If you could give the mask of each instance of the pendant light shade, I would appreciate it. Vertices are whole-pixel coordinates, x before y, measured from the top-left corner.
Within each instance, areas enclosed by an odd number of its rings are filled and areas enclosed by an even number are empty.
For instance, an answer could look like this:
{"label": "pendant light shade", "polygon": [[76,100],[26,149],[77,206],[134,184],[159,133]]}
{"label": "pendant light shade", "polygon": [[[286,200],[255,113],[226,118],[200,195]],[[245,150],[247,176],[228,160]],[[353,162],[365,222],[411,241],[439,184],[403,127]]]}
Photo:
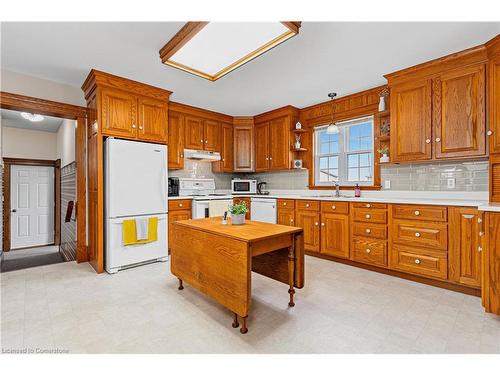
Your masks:
{"label": "pendant light shade", "polygon": [[327,128],[326,133],[331,134],[338,134],[339,132],[339,127],[335,123],[331,123]]}

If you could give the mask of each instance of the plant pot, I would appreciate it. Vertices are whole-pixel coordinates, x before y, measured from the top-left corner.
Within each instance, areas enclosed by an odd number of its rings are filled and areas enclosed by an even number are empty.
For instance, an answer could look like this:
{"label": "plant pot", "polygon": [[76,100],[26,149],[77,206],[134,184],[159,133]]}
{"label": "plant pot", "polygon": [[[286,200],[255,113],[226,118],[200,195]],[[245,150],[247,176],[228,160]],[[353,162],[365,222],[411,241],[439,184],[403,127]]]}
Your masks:
{"label": "plant pot", "polygon": [[389,156],[387,154],[383,154],[380,158],[380,163],[388,163],[390,160]]}
{"label": "plant pot", "polygon": [[245,223],[245,214],[239,214],[237,215],[231,214],[232,222],[233,225],[241,225]]}

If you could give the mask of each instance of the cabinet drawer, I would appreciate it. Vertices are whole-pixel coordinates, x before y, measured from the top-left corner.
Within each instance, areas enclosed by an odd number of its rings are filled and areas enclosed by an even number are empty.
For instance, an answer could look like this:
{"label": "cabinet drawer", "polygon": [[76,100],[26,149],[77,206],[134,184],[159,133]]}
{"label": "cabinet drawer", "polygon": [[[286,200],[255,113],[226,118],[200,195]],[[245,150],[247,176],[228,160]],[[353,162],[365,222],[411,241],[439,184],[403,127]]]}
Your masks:
{"label": "cabinet drawer", "polygon": [[357,208],[359,209],[354,209],[353,216],[353,221],[364,222],[374,223],[387,224],[387,211],[378,209],[361,209]]}
{"label": "cabinet drawer", "polygon": [[169,200],[168,205],[168,207],[169,211],[182,210],[190,210],[191,206],[192,200],[186,199],[187,200],[182,199],[184,200]]}
{"label": "cabinet drawer", "polygon": [[352,207],[355,208],[378,209],[387,209],[387,204],[383,203],[365,203],[359,202],[357,203],[352,203]]}
{"label": "cabinet drawer", "polygon": [[295,204],[296,209],[298,210],[302,210],[319,211],[320,205],[319,206],[320,201],[310,200],[297,200]]}
{"label": "cabinet drawer", "polygon": [[402,205],[396,204],[392,206],[393,218],[399,219],[416,220],[423,220],[432,221],[447,222],[447,208],[440,206],[428,206],[406,205]]}
{"label": "cabinet drawer", "polygon": [[353,235],[357,236],[361,236],[369,238],[383,239],[387,239],[387,226],[379,224],[359,223],[354,222],[353,225]]}
{"label": "cabinet drawer", "polygon": [[393,241],[409,245],[421,247],[429,247],[433,249],[447,250],[447,224],[440,223],[418,222],[395,220],[394,219],[392,229]]}
{"label": "cabinet drawer", "polygon": [[291,199],[277,199],[278,209],[294,209],[295,207],[295,200]]}
{"label": "cabinet drawer", "polygon": [[397,245],[393,245],[391,252],[391,268],[402,271],[442,279],[447,279],[447,257],[441,253],[432,252],[431,250],[422,249]]}
{"label": "cabinet drawer", "polygon": [[349,210],[349,206],[348,202],[338,202],[326,201],[322,201],[321,204],[321,211],[327,213],[329,213],[348,214]]}
{"label": "cabinet drawer", "polygon": [[379,266],[386,267],[387,265],[387,245],[385,241],[372,240],[366,239],[355,238],[353,241],[352,260]]}

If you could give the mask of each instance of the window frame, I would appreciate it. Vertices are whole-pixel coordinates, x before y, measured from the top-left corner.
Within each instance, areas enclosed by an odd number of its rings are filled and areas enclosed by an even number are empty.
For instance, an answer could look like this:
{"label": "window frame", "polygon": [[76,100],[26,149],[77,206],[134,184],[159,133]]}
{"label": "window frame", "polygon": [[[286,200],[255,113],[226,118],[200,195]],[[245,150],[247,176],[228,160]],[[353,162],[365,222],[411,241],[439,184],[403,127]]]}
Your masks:
{"label": "window frame", "polygon": [[[375,115],[369,115],[336,122],[339,127],[339,153],[320,154],[321,142],[319,142],[319,133],[325,130],[330,125],[324,125],[318,126],[313,129],[313,139],[314,145],[313,150],[314,176],[314,186],[323,187],[330,187],[339,184],[340,186],[353,187],[357,184],[366,187],[374,187],[375,185],[375,123]],[[368,150],[354,151],[347,151],[345,146],[349,144],[349,132],[344,131],[346,128],[366,122],[367,120],[371,121],[372,130],[371,135],[371,166],[372,176],[371,181],[348,181],[348,156],[356,154],[366,154]],[[331,157],[336,155],[338,159],[339,182],[329,181],[325,182],[320,181],[320,157]]]}

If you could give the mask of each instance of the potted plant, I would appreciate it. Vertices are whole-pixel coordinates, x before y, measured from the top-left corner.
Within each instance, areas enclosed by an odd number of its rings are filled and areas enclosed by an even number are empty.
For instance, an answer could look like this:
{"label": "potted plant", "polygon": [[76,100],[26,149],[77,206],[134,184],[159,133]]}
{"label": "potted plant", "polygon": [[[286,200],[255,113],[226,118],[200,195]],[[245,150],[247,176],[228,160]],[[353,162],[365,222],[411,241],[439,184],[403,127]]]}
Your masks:
{"label": "potted plant", "polygon": [[248,209],[245,202],[243,201],[238,202],[240,203],[234,203],[236,204],[229,205],[228,209],[231,214],[232,222],[233,225],[240,225],[245,223],[245,216],[248,211]]}
{"label": "potted plant", "polygon": [[380,158],[380,162],[383,163],[387,163],[390,161],[389,154],[389,148],[386,146],[385,146],[378,150],[378,151],[381,156]]}

